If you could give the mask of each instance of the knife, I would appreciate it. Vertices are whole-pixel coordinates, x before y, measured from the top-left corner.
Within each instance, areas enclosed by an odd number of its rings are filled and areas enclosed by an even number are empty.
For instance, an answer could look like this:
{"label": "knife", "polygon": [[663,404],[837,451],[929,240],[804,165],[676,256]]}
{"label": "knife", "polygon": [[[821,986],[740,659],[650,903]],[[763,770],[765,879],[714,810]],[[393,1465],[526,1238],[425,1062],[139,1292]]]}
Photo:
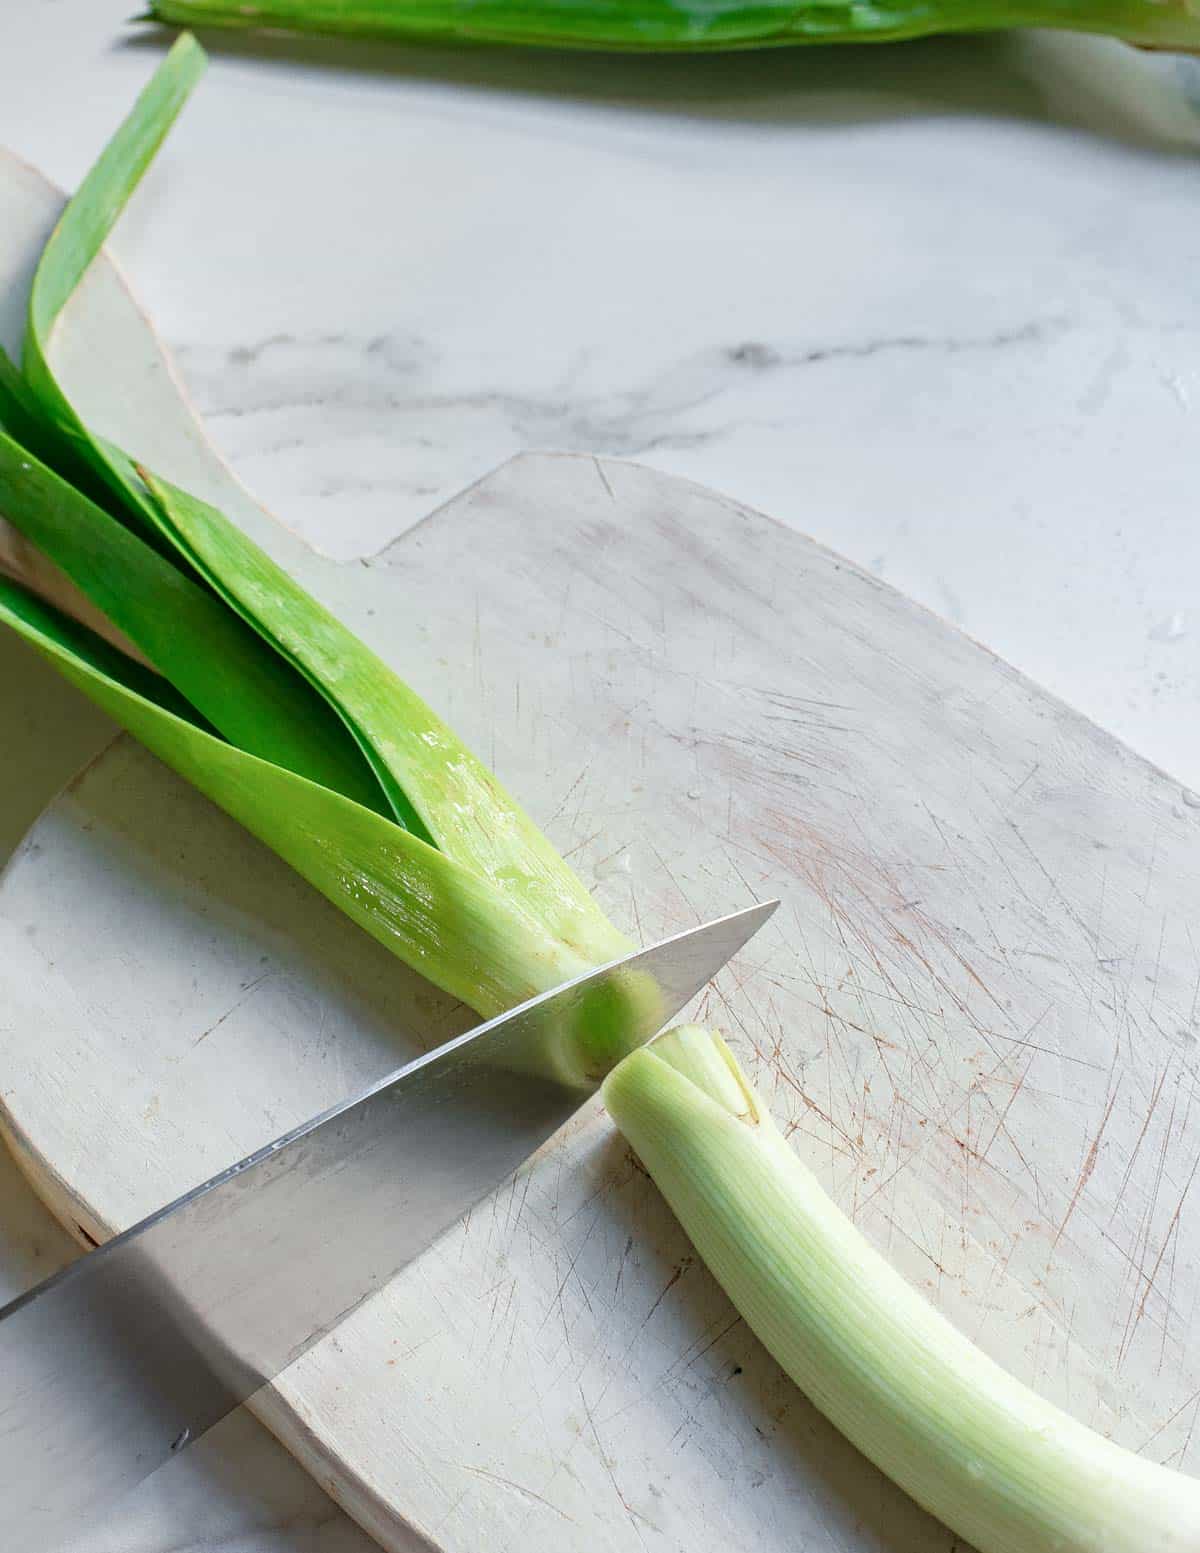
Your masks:
{"label": "knife", "polygon": [[[270,1144],[82,1258],[0,1310],[0,1548],[48,1553],[288,1366],[431,1244],[484,1195],[502,1183],[590,1097],[614,1062],[665,1026],[769,918],[777,903],[769,901],[677,935],[574,980],[456,1038]],[[620,1049],[613,1049],[614,1009],[619,1013]]]}

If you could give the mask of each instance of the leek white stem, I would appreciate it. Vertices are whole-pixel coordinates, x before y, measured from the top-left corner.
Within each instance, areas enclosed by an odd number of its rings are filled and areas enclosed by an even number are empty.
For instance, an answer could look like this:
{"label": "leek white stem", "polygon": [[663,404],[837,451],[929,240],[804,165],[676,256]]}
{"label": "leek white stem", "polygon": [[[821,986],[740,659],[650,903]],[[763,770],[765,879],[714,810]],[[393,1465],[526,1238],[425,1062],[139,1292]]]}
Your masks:
{"label": "leek white stem", "polygon": [[847,1437],[912,1497],[984,1553],[1200,1553],[1200,1483],[1120,1448],[1033,1393],[978,1350],[899,1276],[836,1207],[776,1128],[723,1041],[695,1027],[681,1027],[620,1063],[602,1087],[606,1104],[703,1257],[753,1331],[810,1399]]}

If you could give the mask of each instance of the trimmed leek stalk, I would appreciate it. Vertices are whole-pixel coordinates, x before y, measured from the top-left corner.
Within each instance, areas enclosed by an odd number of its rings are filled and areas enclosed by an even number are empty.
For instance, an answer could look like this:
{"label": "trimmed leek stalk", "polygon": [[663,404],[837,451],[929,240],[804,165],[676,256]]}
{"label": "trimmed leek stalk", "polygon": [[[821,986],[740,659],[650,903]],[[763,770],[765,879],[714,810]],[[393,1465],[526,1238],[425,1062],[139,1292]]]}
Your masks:
{"label": "trimmed leek stalk", "polygon": [[152,0],[143,19],[181,25],[403,39],[452,40],[608,50],[695,51],[794,45],[894,42],[936,33],[972,33],[1014,28],[1043,27],[1112,35],[1146,47],[1192,51],[1200,47],[1200,16],[1194,0],[874,0],[874,4],[851,0]]}
{"label": "trimmed leek stalk", "polygon": [[783,1137],[722,1039],[686,1025],[624,1059],[602,1086],[605,1103],[706,1262],[752,1330],[815,1405],[896,1483],[982,1553],[1197,1553],[1200,1548],[1200,1483],[1125,1451],[1041,1399],[984,1355],[903,1281],[831,1201]]}

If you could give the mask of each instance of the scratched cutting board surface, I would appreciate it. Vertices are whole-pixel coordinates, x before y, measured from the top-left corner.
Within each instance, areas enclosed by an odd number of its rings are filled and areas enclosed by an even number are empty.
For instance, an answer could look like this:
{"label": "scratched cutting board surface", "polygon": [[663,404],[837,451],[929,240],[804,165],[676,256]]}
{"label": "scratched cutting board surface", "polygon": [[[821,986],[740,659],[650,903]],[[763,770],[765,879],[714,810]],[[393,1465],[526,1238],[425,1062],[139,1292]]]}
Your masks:
{"label": "scratched cutting board surface", "polygon": [[[630,465],[575,456],[521,458],[503,467],[369,563],[341,566],[316,556],[263,515],[218,466],[181,406],[150,334],[112,267],[90,276],[57,343],[61,368],[101,429],[224,506],[378,648],[496,765],[618,920],[646,939],[773,893],[784,909],[707,996],[704,1015],[727,1033],[830,1193],[907,1276],[986,1350],[1049,1397],[1152,1457],[1196,1470],[1200,1216],[1190,1194],[1200,1153],[1196,1088],[1200,800],[951,628],[827,551],[722,497]],[[254,1401],[258,1414],[383,1545],[487,1553],[534,1549],[948,1550],[954,1541],[853,1453],[794,1391],[736,1317],[601,1111],[592,1108],[455,1231]],[[0,885],[0,1115],[29,1177],[75,1234],[102,1238],[456,1027],[461,1018],[187,786],[124,738],[79,777],[34,826]],[[0,160],[0,338],[13,345],[31,264],[59,200],[28,168]]]}

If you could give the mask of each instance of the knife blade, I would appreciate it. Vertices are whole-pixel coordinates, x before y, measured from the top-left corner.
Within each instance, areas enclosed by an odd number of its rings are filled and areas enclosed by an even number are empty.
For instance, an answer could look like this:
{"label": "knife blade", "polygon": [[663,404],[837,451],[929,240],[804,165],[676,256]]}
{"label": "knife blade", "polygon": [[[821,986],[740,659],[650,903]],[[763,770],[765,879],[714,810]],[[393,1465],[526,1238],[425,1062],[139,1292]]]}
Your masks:
{"label": "knife blade", "polygon": [[272,1379],[388,1281],[542,1145],[585,1102],[620,1055],[653,1038],[760,928],[778,903],[768,902],[679,934],[540,996],[409,1063],[371,1088],[285,1135],[79,1260],[0,1310],[0,1547],[51,1550]]}

